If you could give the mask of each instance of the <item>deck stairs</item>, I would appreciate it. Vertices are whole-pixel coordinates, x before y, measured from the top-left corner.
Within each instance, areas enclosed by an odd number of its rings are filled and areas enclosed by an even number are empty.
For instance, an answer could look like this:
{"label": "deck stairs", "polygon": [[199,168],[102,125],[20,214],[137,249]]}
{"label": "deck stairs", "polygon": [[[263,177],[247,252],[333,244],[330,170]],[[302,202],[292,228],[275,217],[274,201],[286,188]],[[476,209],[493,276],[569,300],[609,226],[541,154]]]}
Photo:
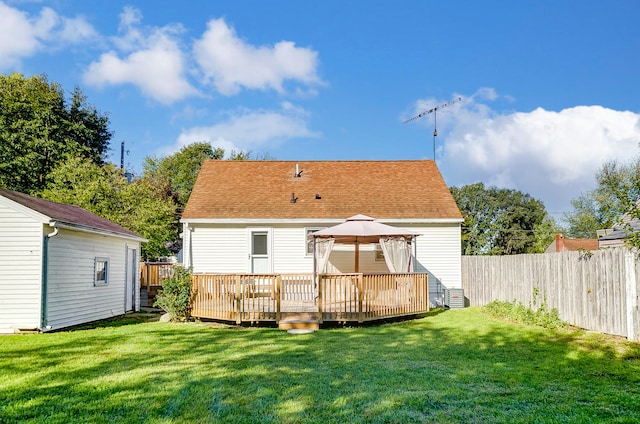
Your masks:
{"label": "deck stairs", "polygon": [[281,330],[308,330],[315,331],[319,330],[319,312],[281,312],[281,318],[278,324],[278,328]]}

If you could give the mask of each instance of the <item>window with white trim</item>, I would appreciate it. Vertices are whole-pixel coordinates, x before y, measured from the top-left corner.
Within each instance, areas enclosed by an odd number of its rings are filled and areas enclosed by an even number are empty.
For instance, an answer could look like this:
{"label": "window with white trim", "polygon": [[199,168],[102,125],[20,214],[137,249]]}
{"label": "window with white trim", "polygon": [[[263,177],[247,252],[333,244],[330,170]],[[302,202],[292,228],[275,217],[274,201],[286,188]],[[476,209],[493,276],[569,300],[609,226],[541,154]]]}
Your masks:
{"label": "window with white trim", "polygon": [[314,254],[313,248],[314,250],[313,243],[313,238],[310,238],[310,235],[314,232],[325,229],[327,227],[315,227],[313,228],[306,228],[305,234],[306,246],[306,256],[310,256]]}
{"label": "window with white trim", "polygon": [[104,285],[108,285],[109,269],[109,258],[103,257],[96,257],[94,263],[94,286]]}

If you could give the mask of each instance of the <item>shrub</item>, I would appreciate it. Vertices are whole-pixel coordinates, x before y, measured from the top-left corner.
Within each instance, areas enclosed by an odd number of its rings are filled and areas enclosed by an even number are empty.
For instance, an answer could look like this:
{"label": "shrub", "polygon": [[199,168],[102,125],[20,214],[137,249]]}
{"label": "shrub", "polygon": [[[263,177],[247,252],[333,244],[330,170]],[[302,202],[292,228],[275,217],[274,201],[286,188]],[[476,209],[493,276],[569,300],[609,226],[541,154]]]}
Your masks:
{"label": "shrub", "polygon": [[549,310],[545,298],[538,308],[534,310],[533,306],[537,304],[537,298],[539,294],[537,287],[534,291],[534,297],[533,304],[528,307],[520,302],[513,301],[511,302],[496,300],[484,306],[483,310],[492,315],[530,325],[534,325],[552,329],[557,328],[563,328],[568,325],[560,319],[557,308],[553,308]]}
{"label": "shrub", "polygon": [[175,267],[173,276],[167,279],[162,281],[162,288],[157,294],[154,306],[162,309],[170,314],[172,321],[183,321],[189,318],[190,314],[192,285],[192,275],[191,270],[180,267]]}

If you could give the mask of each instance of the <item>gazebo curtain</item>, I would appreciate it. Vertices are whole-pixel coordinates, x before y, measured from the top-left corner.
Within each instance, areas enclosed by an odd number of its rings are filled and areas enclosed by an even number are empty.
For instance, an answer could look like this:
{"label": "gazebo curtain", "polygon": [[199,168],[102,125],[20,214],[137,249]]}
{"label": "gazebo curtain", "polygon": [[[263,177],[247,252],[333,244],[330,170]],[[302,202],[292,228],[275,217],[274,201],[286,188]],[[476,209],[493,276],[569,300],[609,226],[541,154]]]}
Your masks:
{"label": "gazebo curtain", "polygon": [[390,272],[397,273],[411,272],[411,257],[410,240],[405,239],[405,237],[381,237],[379,242],[384,255],[385,261]]}
{"label": "gazebo curtain", "polygon": [[316,273],[322,273],[326,272],[326,267],[328,263],[329,257],[333,248],[335,240],[334,238],[317,238],[315,239],[316,265]]}

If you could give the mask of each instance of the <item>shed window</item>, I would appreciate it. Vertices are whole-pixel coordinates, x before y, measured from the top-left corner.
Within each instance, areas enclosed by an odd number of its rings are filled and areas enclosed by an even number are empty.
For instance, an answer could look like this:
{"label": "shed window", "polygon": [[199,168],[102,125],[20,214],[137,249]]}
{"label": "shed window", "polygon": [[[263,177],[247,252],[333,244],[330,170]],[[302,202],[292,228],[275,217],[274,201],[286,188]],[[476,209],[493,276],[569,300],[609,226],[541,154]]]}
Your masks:
{"label": "shed window", "polygon": [[95,286],[108,284],[109,268],[109,259],[102,257],[95,257],[94,276],[94,284]]}

